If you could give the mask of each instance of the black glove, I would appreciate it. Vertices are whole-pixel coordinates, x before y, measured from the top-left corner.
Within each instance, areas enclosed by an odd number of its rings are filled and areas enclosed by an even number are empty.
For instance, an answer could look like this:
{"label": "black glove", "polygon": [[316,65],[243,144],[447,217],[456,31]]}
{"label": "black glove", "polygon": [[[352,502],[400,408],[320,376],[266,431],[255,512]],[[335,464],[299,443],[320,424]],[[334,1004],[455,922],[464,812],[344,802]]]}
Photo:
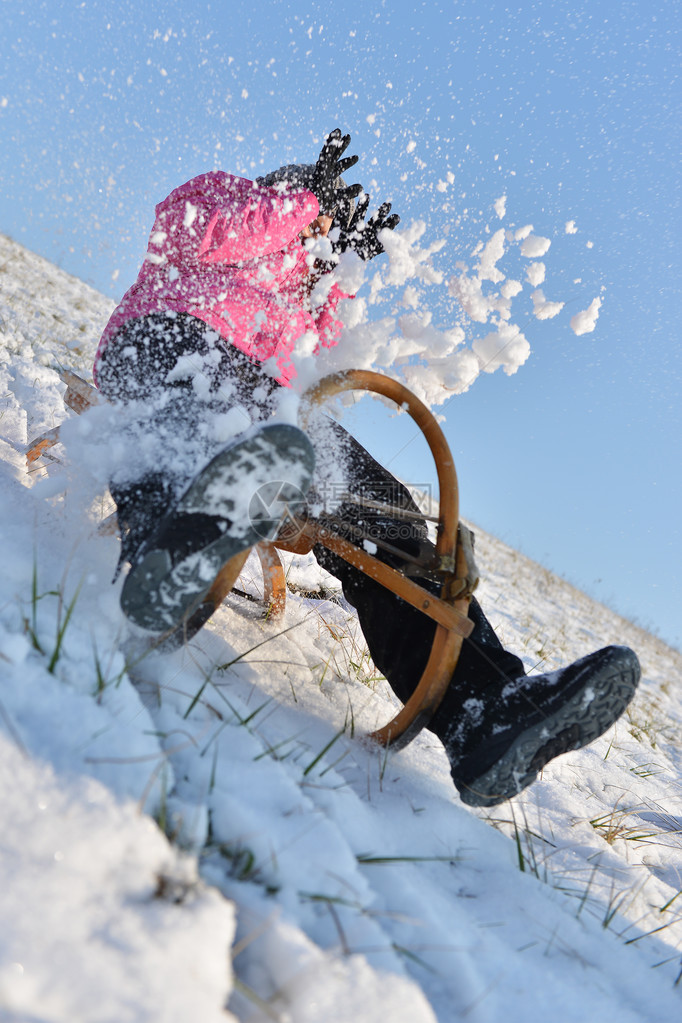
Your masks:
{"label": "black glove", "polygon": [[390,214],[391,202],[383,203],[369,221],[364,221],[371,199],[366,193],[353,209],[350,201],[344,202],[338,211],[334,225],[341,228],[339,238],[334,244],[334,251],[339,254],[350,248],[362,259],[367,261],[382,253],[385,249],[378,237],[378,232],[383,229],[394,230],[400,221],[399,214]]}
{"label": "black glove", "polygon": [[358,155],[340,159],[350,143],[350,135],[341,136],[341,131],[337,127],[326,138],[314,169],[309,187],[317,199],[320,209],[320,214],[332,215],[339,206],[349,201],[362,191],[362,186],[358,184],[347,187],[337,181],[341,175],[357,163]]}

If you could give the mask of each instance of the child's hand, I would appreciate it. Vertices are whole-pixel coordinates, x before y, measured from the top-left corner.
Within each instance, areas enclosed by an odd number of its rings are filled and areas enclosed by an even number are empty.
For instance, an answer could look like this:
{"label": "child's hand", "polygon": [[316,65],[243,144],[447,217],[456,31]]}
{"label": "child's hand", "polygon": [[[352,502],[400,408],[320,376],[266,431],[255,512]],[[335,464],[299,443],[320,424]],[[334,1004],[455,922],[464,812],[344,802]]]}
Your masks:
{"label": "child's hand", "polygon": [[338,206],[358,195],[362,190],[362,186],[358,184],[346,187],[337,185],[338,178],[358,161],[357,155],[341,159],[350,142],[350,135],[342,136],[340,129],[336,128],[326,138],[313,172],[310,189],[318,200],[321,214],[331,215]]}

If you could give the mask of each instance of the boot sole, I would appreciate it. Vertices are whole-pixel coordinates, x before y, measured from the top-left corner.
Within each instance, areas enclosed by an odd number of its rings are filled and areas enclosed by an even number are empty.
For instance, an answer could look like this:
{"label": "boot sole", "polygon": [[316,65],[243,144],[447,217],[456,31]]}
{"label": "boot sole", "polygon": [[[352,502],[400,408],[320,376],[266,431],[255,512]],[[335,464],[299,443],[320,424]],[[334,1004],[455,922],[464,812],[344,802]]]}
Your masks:
{"label": "boot sole", "polygon": [[[148,543],[148,548],[130,569],[123,586],[120,601],[123,612],[135,625],[152,632],[162,633],[179,625],[196,609],[210,589],[220,569],[235,556],[262,541],[275,538],[285,513],[295,515],[305,504],[305,494],[310,485],[314,466],[314,453],[309,440],[298,428],[284,424],[272,424],[261,428],[256,434],[219,453],[192,483],[177,504],[174,513],[206,512],[235,522],[224,534],[202,549],[187,556],[174,566],[168,550],[153,547],[153,539]],[[254,507],[253,496],[262,488],[274,487],[276,493],[278,482],[288,486],[293,493],[284,512],[275,501],[276,514],[268,513],[267,502],[259,501]],[[255,521],[249,517],[255,506],[257,514]]]}
{"label": "boot sole", "polygon": [[[640,665],[633,651],[623,647],[617,648],[618,656],[601,668],[587,673],[583,685],[558,709],[519,734],[494,764],[479,777],[467,782],[458,777],[454,779],[462,801],[468,805],[481,807],[494,806],[516,795],[531,784],[545,765],[558,755],[582,748],[595,740],[611,727],[630,703],[640,678]],[[468,775],[466,758],[457,765],[457,773]]]}

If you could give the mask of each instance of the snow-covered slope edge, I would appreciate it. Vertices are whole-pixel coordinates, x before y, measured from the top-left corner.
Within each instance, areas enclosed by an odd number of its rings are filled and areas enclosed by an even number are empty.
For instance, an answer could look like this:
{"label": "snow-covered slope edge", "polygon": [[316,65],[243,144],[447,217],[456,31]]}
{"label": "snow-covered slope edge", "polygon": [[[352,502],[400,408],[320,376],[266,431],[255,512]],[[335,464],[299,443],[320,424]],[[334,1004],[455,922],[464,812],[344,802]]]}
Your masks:
{"label": "snow-covered slope edge", "polygon": [[[291,563],[290,580],[297,588],[282,622],[262,622],[257,605],[234,595],[197,640],[174,655],[149,654],[133,664],[112,580],[118,541],[95,533],[102,511],[76,469],[40,481],[26,477],[22,446],[32,437],[65,418],[55,361],[88,372],[94,344],[111,307],[106,299],[0,236],[0,518],[4,553],[0,595],[0,779],[4,816],[1,859],[0,1004],[8,1019],[171,1020],[228,1018],[222,1007],[231,990],[230,1012],[241,1020],[345,1021],[406,1020],[526,1020],[549,1007],[560,1021],[613,1013],[622,1021],[680,1018],[681,865],[679,655],[482,532],[477,538],[482,600],[507,644],[544,671],[612,640],[631,644],[642,658],[645,680],[632,712],[594,747],[552,763],[528,794],[480,818],[459,804],[440,743],[427,732],[405,751],[387,756],[360,743],[357,736],[390,716],[394,700],[368,660],[354,615],[309,559]],[[260,585],[256,565],[249,565],[240,585],[256,594]],[[323,586],[334,599],[305,596]]]}

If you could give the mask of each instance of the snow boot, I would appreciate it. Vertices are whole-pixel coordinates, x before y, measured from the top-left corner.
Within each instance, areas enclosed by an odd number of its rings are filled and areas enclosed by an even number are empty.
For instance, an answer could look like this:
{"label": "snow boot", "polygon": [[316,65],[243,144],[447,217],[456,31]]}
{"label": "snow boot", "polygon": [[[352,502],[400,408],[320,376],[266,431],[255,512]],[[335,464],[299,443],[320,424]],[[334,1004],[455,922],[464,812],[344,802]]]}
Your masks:
{"label": "snow boot", "polygon": [[219,571],[230,559],[261,541],[274,539],[282,523],[303,509],[314,466],[314,451],[306,435],[295,426],[284,424],[266,424],[235,441],[216,455],[199,473],[136,552],[121,592],[121,607],[127,617],[139,627],[158,633],[174,628],[196,609],[211,587]]}
{"label": "snow boot", "polygon": [[514,796],[531,784],[545,765],[560,754],[586,746],[605,732],[621,715],[634,695],[640,676],[640,665],[634,652],[627,647],[609,646],[587,656],[567,667],[544,675],[524,676],[511,680],[502,678],[484,687],[451,687],[430,726],[442,739],[451,762],[453,779],[463,802],[473,806],[494,806]]}

